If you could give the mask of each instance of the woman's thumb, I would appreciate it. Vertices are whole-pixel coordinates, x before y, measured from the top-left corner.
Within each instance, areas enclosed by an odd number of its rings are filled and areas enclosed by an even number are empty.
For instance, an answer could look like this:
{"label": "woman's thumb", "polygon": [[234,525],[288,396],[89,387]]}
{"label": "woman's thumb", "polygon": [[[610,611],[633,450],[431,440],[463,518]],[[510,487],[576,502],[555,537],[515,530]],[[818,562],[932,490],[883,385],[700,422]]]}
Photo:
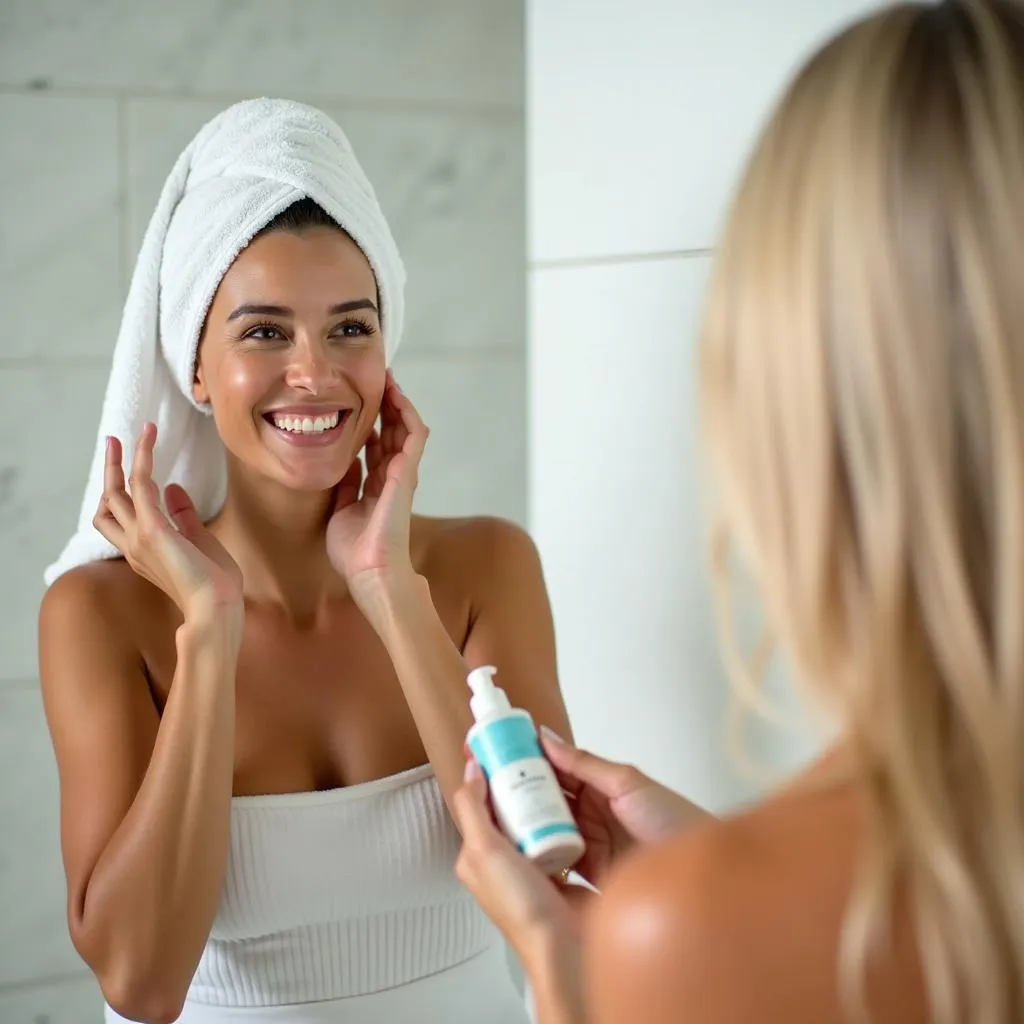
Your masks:
{"label": "woman's thumb", "polygon": [[556,769],[564,775],[573,777],[581,782],[591,786],[603,794],[611,796],[614,789],[617,776],[622,766],[574,746],[564,740],[546,726],[542,726],[541,731],[542,744],[549,759]]}
{"label": "woman's thumb", "polygon": [[199,533],[203,527],[190,496],[179,484],[169,484],[164,491],[164,503],[168,514],[180,534],[191,539]]}

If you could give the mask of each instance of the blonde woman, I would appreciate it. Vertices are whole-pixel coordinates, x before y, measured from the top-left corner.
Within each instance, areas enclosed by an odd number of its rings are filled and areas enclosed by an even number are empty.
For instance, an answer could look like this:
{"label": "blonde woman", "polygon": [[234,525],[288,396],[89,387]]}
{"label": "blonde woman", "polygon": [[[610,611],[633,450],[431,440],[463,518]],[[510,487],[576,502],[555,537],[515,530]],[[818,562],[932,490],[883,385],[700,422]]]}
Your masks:
{"label": "blonde woman", "polygon": [[[635,853],[618,868],[582,922],[556,889],[520,858],[492,826],[477,766],[455,800],[465,841],[459,874],[515,945],[531,975],[542,1023],[835,1024],[839,1022],[1017,1024],[1024,1019],[1024,285],[1024,12],[1008,0],[951,0],[941,4],[900,4],[871,15],[828,43],[799,73],[756,147],[721,240],[703,332],[700,370],[705,437],[717,473],[722,577],[733,547],[758,582],[772,630],[809,697],[832,710],[845,738],[828,765],[738,818],[702,823]],[[658,835],[642,812],[667,795],[550,739],[548,749],[573,789],[580,770],[614,796],[616,771],[625,796],[584,821],[598,835],[626,811],[640,840]]]}

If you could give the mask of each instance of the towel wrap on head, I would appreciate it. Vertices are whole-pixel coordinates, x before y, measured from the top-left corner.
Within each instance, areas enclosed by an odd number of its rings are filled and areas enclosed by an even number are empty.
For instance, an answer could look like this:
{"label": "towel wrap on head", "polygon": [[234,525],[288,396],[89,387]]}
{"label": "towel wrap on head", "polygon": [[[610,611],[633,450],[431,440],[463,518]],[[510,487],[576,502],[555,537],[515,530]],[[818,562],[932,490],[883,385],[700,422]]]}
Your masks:
{"label": "towel wrap on head", "polygon": [[275,217],[297,201],[308,197],[324,209],[360,246],[376,277],[386,351],[389,363],[400,341],[403,328],[405,269],[375,194],[342,129],[318,109],[287,100],[258,99],[241,102],[222,112],[202,128],[179,157],[165,183],[142,243],[123,313],[103,405],[97,440],[76,530],[58,559],[44,573],[47,584],[78,565],[120,554],[92,525],[102,494],[106,436],[120,438],[128,461],[145,421],[156,422],[159,440],[154,455],[154,476],[160,484],[178,483],[188,491],[201,518],[211,519],[223,504],[226,487],[225,454],[208,409],[194,401],[192,387],[198,346],[204,321],[218,285],[240,251]]}

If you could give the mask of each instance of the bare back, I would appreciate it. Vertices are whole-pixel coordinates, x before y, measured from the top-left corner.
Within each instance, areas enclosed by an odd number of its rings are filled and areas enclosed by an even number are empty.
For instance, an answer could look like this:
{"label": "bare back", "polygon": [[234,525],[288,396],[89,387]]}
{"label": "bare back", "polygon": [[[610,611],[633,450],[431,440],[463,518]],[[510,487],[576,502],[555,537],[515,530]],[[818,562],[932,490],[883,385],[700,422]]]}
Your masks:
{"label": "bare back", "polygon": [[[796,1024],[848,1024],[849,1016],[843,1012],[839,982],[840,935],[866,832],[863,804],[856,787],[850,783],[789,791],[736,818],[708,824],[670,843],[644,851],[622,866],[592,924],[589,947],[595,1023],[635,1017],[652,1023],[687,1020],[686,1007],[701,1024],[730,1024],[758,1020]],[[914,937],[906,908],[897,897],[889,943],[872,955],[865,975],[872,1024],[926,1024],[929,1018]]]}

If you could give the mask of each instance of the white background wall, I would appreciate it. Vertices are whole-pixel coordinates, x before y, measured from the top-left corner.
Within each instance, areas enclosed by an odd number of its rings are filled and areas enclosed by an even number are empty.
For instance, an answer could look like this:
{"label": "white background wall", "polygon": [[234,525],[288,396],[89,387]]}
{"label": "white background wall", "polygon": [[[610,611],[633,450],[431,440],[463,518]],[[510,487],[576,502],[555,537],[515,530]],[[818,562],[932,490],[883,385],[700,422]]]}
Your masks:
{"label": "white background wall", "polygon": [[[710,257],[726,203],[756,132],[789,76],[823,37],[876,4],[853,0],[529,0],[527,7],[527,112],[530,333],[528,362],[530,522],[544,557],[556,615],[563,685],[580,742],[614,757],[635,762],[666,782],[719,810],[747,799],[766,782],[738,772],[723,743],[727,687],[717,654],[707,576],[695,429],[695,334]],[[761,763],[784,773],[808,758],[815,748],[796,716],[793,731],[754,726],[748,747]]]}
{"label": "white background wall", "polygon": [[525,252],[522,0],[311,0],[291,4],[253,0],[0,0],[0,643],[0,1024],[84,1024],[101,1020],[96,988],[66,937],[64,881],[58,851],[56,777],[36,680],[35,625],[44,566],[58,552],[77,514],[125,289],[145,223],[174,157],[206,119],[231,102],[252,95],[282,95],[323,106],[346,128],[391,221],[410,273],[408,330],[397,365],[399,377],[433,429],[418,502],[424,511],[455,514],[489,511],[521,520],[525,515]]}

